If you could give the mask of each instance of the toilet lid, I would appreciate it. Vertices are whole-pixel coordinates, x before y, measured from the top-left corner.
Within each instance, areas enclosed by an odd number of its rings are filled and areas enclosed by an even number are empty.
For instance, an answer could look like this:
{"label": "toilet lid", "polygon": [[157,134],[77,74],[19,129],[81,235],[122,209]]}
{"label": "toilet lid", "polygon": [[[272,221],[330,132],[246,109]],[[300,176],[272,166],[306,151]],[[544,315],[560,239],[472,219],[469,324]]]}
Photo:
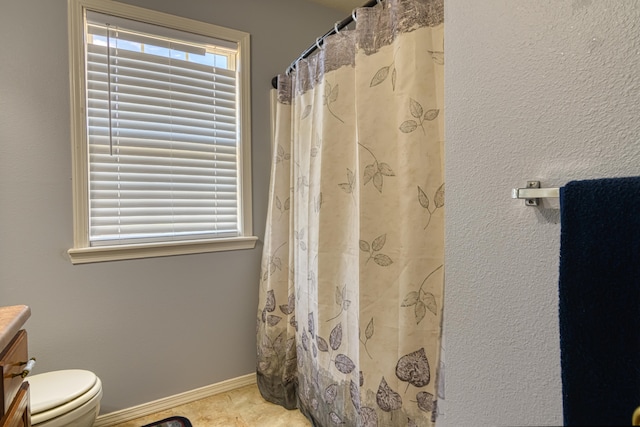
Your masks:
{"label": "toilet lid", "polygon": [[30,385],[30,397],[31,413],[35,414],[46,411],[72,401],[93,388],[97,381],[96,375],[92,372],[84,370],[61,370],[30,376],[25,379]]}

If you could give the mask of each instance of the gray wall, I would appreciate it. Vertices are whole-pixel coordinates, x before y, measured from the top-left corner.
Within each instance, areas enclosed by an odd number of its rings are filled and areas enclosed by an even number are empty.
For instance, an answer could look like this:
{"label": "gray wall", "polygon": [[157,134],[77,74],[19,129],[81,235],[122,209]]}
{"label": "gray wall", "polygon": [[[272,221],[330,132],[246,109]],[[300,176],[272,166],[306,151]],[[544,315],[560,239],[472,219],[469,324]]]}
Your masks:
{"label": "gray wall", "polygon": [[562,425],[562,416],[557,291],[560,225],[557,209],[524,207],[523,202],[510,199],[510,190],[536,178],[548,186],[560,186],[571,180],[640,174],[640,8],[635,0],[486,0],[480,1],[446,0],[446,181],[447,185],[445,326],[446,342],[446,390],[445,417],[440,426]]}
{"label": "gray wall", "polygon": [[[446,338],[446,398],[441,426],[504,425],[559,425],[562,417],[557,316],[557,276],[560,226],[557,209],[532,209],[508,197],[511,188],[533,178],[555,187],[573,179],[640,174],[639,33],[640,12],[634,1],[550,0],[484,0],[480,2],[449,0],[446,7],[447,201],[445,334]],[[0,0],[0,305],[29,304],[34,312],[29,323],[31,353],[38,357],[37,372],[67,368],[93,369],[105,382],[104,412],[110,412],[252,372],[254,368],[254,322],[261,244],[255,250],[73,266],[64,257],[72,242],[66,1]],[[128,0],[135,4],[231,27],[252,33],[254,219],[256,234],[263,236],[267,197],[269,129],[268,94],[270,79],[344,14],[294,0],[184,0],[178,1]]]}
{"label": "gray wall", "polygon": [[[90,369],[100,376],[104,385],[103,414],[254,372],[255,360],[255,319],[262,242],[251,250],[72,266],[66,258],[66,250],[73,245],[67,27],[66,0],[0,0],[0,305],[28,304],[34,313],[27,324],[31,354],[37,357],[36,373],[67,368]],[[252,38],[253,194],[254,232],[263,238],[270,164],[269,143],[269,93],[271,79],[345,14],[296,0],[127,0],[128,3],[249,32]]]}

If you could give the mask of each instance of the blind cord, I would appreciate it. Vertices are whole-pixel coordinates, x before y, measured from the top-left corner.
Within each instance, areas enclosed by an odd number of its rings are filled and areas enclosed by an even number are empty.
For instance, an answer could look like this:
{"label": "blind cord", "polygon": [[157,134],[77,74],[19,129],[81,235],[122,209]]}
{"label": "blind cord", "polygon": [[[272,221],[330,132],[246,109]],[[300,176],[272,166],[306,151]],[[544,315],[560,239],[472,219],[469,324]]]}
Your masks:
{"label": "blind cord", "polygon": [[107,29],[107,59],[108,97],[108,129],[110,152],[110,156],[113,156],[112,131],[112,115],[111,92],[111,74],[110,67],[111,63],[110,46],[110,25],[106,23]]}

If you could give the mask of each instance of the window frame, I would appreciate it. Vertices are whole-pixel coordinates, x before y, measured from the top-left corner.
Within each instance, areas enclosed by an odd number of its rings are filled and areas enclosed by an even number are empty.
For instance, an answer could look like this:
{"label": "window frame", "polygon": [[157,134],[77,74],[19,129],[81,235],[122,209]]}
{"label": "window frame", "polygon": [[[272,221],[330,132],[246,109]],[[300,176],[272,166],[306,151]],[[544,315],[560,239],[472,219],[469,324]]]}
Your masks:
{"label": "window frame", "polygon": [[[75,264],[223,251],[255,248],[258,237],[253,236],[252,215],[251,160],[250,35],[244,32],[190,19],[109,0],[68,0],[69,51],[71,113],[73,219],[74,246],[67,251],[70,261]],[[207,36],[237,43],[239,60],[237,69],[239,93],[238,100],[239,108],[238,139],[239,143],[238,186],[240,193],[240,236],[214,239],[185,240],[105,246],[91,246],[89,240],[89,171],[86,110],[87,106],[85,64],[85,15],[87,10],[107,14]]]}

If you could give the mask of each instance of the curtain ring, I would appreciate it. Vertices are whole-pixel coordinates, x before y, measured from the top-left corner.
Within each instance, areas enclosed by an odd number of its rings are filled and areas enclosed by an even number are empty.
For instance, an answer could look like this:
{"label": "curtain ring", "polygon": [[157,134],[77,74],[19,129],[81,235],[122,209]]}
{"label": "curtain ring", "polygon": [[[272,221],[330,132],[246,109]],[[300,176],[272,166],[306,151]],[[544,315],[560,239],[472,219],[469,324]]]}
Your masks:
{"label": "curtain ring", "polygon": [[341,21],[337,21],[334,25],[334,28],[335,34],[339,34],[338,25]]}
{"label": "curtain ring", "polygon": [[353,10],[351,15],[354,22],[357,22],[356,13],[356,9]]}
{"label": "curtain ring", "polygon": [[319,43],[322,39],[323,38],[320,37],[316,38],[315,44],[319,51],[320,50],[322,49]]}
{"label": "curtain ring", "polygon": [[286,72],[287,76],[291,76],[290,75],[295,69],[298,65],[298,64],[303,58],[303,56],[301,56],[296,59],[296,60],[292,62]]}
{"label": "curtain ring", "polygon": [[289,65],[288,69],[287,67],[286,73],[287,77],[288,75],[289,77],[294,70],[294,67],[296,67],[298,62],[301,59],[299,58],[297,59]]}

